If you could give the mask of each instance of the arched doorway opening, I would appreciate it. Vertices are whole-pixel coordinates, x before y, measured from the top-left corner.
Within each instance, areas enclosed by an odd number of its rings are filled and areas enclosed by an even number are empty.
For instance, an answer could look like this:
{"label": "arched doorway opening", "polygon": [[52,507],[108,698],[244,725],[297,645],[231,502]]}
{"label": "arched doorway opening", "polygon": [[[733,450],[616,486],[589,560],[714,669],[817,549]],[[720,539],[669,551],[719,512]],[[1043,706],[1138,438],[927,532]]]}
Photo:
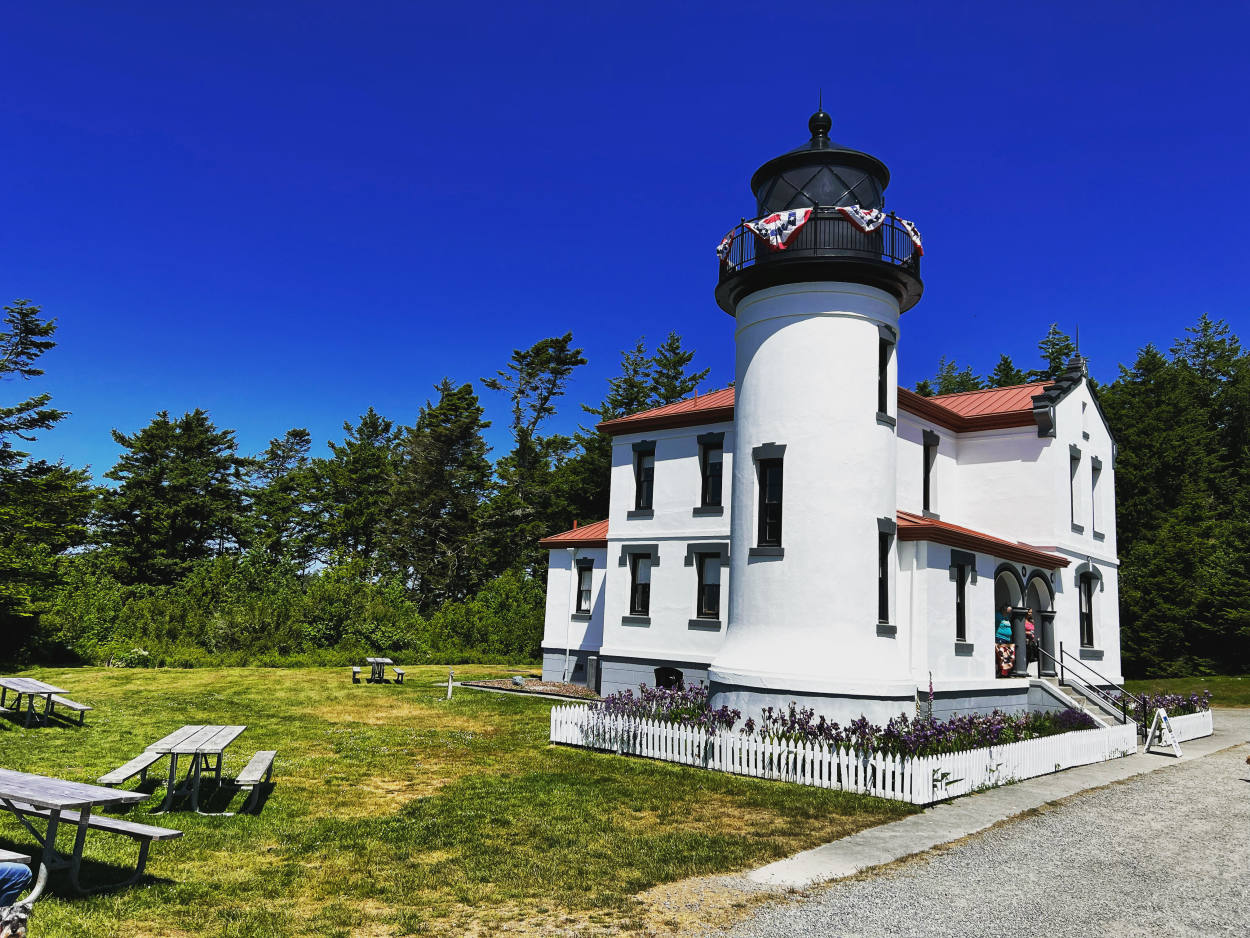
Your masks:
{"label": "arched doorway opening", "polygon": [[1038,677],[1055,675],[1054,621],[1053,590],[1048,577],[1041,571],[1033,571],[1029,578],[1025,596],[1025,605],[1029,611],[1027,620],[1034,624],[1034,635],[1042,654],[1038,654]]}
{"label": "arched doorway opening", "polygon": [[[1019,676],[1026,673],[1026,661],[1024,643],[1021,636],[1016,636],[1014,626],[1018,618],[1023,626],[1021,612],[1024,606],[1025,586],[1020,574],[1010,564],[1001,564],[995,573],[995,592],[994,615],[995,639],[995,673],[997,677]],[[1002,625],[1004,621],[1010,625],[1005,630]]]}

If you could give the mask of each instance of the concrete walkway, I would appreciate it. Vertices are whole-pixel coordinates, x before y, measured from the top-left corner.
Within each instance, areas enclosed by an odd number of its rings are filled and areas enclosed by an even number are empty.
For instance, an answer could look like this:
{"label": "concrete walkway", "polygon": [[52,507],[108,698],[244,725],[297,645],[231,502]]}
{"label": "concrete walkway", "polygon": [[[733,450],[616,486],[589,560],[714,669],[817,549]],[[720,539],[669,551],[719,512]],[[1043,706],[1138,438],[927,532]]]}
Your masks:
{"label": "concrete walkway", "polygon": [[1063,771],[961,798],[890,824],[879,826],[768,865],[745,875],[747,879],[761,888],[798,889],[841,878],[940,846],[986,829],[999,822],[1075,794],[1198,759],[1250,740],[1250,710],[1216,710],[1214,717],[1214,735],[1183,743],[1181,760],[1157,751]]}

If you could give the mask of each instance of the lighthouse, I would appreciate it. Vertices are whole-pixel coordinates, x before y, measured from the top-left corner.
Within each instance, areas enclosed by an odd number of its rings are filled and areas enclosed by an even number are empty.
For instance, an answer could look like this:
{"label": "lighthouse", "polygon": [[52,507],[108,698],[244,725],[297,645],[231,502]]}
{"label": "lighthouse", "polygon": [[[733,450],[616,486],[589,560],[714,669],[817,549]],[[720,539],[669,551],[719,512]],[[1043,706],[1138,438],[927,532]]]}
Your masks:
{"label": "lighthouse", "polygon": [[923,287],[916,229],[885,210],[888,167],[878,158],[831,141],[832,118],[821,109],[810,118],[808,142],[763,164],[751,178],[756,218],[734,229],[721,243],[717,304],[734,319],[736,424],[732,479],[730,589],[724,641],[708,670],[713,702],[756,714],[762,705],[785,707],[791,700],[841,722],[863,715],[883,721],[911,704],[917,686],[897,604],[897,358],[901,314],[919,302]]}

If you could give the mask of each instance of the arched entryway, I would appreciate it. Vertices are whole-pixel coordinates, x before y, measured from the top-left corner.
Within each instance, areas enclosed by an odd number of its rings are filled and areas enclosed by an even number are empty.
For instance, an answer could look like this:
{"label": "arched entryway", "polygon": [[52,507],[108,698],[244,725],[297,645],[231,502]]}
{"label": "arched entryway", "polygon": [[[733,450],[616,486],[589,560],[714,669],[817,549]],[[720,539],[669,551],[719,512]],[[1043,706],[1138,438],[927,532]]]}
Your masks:
{"label": "arched entryway", "polygon": [[1055,676],[1054,619],[1055,615],[1053,590],[1048,576],[1038,569],[1030,573],[1025,594],[1025,605],[1029,611],[1029,619],[1034,625],[1034,633],[1042,653],[1038,655],[1038,676]]}
{"label": "arched entryway", "polygon": [[[1020,572],[1010,564],[1001,564],[995,572],[995,602],[994,615],[995,637],[995,675],[1001,677],[1027,677],[1027,651],[1024,626],[1025,618],[1025,584]],[[1012,639],[1008,642],[999,642],[998,625],[1005,617],[1012,625]],[[1012,649],[1009,653],[1003,646],[1008,646]]]}

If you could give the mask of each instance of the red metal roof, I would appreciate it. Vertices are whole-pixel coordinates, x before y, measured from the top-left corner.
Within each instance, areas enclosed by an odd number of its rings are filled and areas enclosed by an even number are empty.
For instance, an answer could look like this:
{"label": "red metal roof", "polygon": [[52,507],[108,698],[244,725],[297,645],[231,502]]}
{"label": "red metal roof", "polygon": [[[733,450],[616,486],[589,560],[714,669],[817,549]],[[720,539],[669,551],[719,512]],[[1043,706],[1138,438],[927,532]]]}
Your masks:
{"label": "red metal roof", "polygon": [[550,548],[595,547],[606,547],[609,521],[607,520],[579,526],[567,531],[541,539],[539,543],[541,547]]}
{"label": "red metal roof", "polygon": [[929,541],[980,552],[1001,558],[1048,569],[1068,567],[1070,560],[1021,542],[1012,542],[936,519],[901,511],[897,511],[898,537],[900,541]]}
{"label": "red metal roof", "polygon": [[[1020,542],[1012,542],[946,522],[902,511],[897,511],[898,536],[901,541],[929,541],[980,552],[1004,559],[1049,569],[1065,567],[1071,563],[1068,559]],[[609,522],[605,520],[585,525],[542,539],[539,543],[544,548],[606,547]]]}
{"label": "red metal roof", "polygon": [[[1029,426],[1033,422],[1032,397],[1049,387],[1050,383],[1037,383],[925,398],[904,388],[899,387],[898,408],[944,427],[959,432]],[[726,388],[634,414],[602,422],[597,428],[612,435],[729,421],[734,418],[734,388]]]}

